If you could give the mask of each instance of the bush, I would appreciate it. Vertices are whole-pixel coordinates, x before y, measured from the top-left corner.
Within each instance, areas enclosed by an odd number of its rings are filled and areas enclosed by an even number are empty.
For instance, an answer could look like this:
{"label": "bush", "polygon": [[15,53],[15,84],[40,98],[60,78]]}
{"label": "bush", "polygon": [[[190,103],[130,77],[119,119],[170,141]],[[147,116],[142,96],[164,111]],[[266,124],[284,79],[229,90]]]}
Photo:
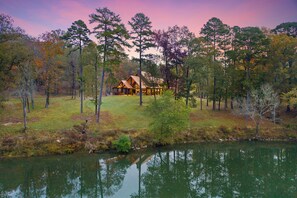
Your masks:
{"label": "bush", "polygon": [[154,134],[155,137],[159,144],[165,144],[172,143],[173,139],[173,134],[180,131],[184,129],[188,126],[189,120],[189,116],[190,110],[186,106],[184,101],[180,99],[175,101],[172,91],[165,91],[162,96],[158,99],[153,101],[148,107],[148,111],[153,121],[150,124],[150,129]]}
{"label": "bush", "polygon": [[129,137],[130,136],[125,135],[121,135],[118,140],[112,142],[113,147],[116,148],[116,149],[118,152],[127,153],[130,151],[131,147],[131,141]]}

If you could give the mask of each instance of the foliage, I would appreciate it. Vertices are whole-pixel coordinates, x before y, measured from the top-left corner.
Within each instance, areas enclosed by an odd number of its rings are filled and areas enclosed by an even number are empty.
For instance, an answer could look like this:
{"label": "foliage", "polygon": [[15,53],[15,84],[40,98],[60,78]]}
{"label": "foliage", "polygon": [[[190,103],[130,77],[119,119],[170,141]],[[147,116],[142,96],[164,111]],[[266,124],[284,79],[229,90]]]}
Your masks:
{"label": "foliage", "polygon": [[267,84],[263,84],[259,89],[255,89],[251,91],[251,98],[250,102],[246,102],[248,101],[242,98],[240,102],[237,110],[236,111],[237,114],[242,114],[247,116],[251,118],[256,124],[256,137],[258,137],[259,133],[259,126],[262,119],[264,119],[267,114],[269,114],[273,115],[273,118],[275,122],[276,116],[276,110],[279,105],[279,100],[278,96],[274,91],[271,85]]}
{"label": "foliage", "polygon": [[130,151],[131,147],[131,140],[129,136],[125,135],[121,135],[118,140],[112,142],[113,147],[115,147],[118,152],[127,153]]}
{"label": "foliage", "polygon": [[120,60],[126,56],[123,47],[128,47],[130,46],[126,40],[130,37],[125,27],[121,22],[121,18],[116,14],[107,8],[100,8],[96,9],[96,13],[90,14],[90,23],[96,23],[93,33],[94,33],[98,41],[98,48],[97,46],[99,52],[102,56],[103,64],[101,76],[100,89],[98,105],[97,116],[96,120],[99,124],[100,116],[100,111],[102,100],[103,87],[105,75],[105,71],[113,72],[112,71],[111,67],[107,68],[107,62],[110,66],[117,65],[122,61]]}
{"label": "foliage", "polygon": [[297,108],[297,87],[294,88],[290,91],[282,95],[282,99],[289,105],[294,106],[292,107]]}
{"label": "foliage", "polygon": [[173,134],[180,131],[184,129],[188,126],[189,122],[189,114],[190,110],[181,99],[175,100],[172,91],[165,91],[162,96],[156,100],[152,101],[148,106],[147,110],[152,119],[150,126],[150,130],[154,133],[157,141],[162,144],[170,143],[172,140]]}
{"label": "foliage", "polygon": [[40,78],[44,83],[45,88],[46,96],[45,108],[48,108],[50,103],[49,98],[50,98],[50,94],[53,88],[55,83],[59,83],[60,78],[61,80],[61,75],[64,69],[63,67],[64,65],[62,59],[62,55],[64,54],[63,47],[63,42],[60,37],[65,33],[60,30],[52,30],[54,31],[44,33],[40,36],[38,44],[38,55],[35,56],[35,63],[39,71]]}
{"label": "foliage", "polygon": [[81,103],[80,108],[80,112],[83,113],[83,108],[84,88],[83,70],[82,59],[82,50],[83,46],[87,46],[91,41],[88,36],[89,33],[90,35],[90,31],[82,20],[78,20],[74,22],[73,22],[71,26],[66,33],[62,38],[66,40],[66,44],[69,48],[70,46],[70,52],[74,51],[79,50],[80,64],[80,74],[79,79],[80,91]]}
{"label": "foliage", "polygon": [[153,41],[153,36],[152,38],[153,32],[151,31],[152,25],[151,27],[151,22],[147,16],[146,16],[142,13],[137,13],[131,20],[129,23],[132,29],[131,36],[132,42],[133,44],[136,48],[136,52],[140,53],[139,54],[139,60],[138,58],[139,64],[140,84],[140,104],[141,106],[143,102],[142,99],[142,80],[141,76],[142,70],[142,66],[143,58],[145,58],[145,56],[144,52],[150,48],[154,46]]}
{"label": "foliage", "polygon": [[272,30],[273,33],[280,34],[287,34],[288,36],[297,37],[297,22],[285,22],[287,23],[282,23],[276,26],[275,29]]}

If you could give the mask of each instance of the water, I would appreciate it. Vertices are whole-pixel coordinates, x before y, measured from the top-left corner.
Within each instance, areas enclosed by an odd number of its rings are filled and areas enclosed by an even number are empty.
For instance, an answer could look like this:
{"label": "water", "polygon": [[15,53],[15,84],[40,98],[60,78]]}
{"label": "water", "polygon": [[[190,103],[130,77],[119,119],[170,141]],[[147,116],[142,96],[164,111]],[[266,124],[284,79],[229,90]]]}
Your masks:
{"label": "water", "polygon": [[213,144],[201,144],[177,146],[155,150],[136,152],[126,156],[99,154],[88,155],[84,154],[78,154],[67,156],[40,157],[23,159],[10,159],[0,160],[0,197],[122,197],[149,197],[153,198],[162,197],[175,197],[179,198],[188,197],[297,197],[297,144],[291,143],[227,143]]}

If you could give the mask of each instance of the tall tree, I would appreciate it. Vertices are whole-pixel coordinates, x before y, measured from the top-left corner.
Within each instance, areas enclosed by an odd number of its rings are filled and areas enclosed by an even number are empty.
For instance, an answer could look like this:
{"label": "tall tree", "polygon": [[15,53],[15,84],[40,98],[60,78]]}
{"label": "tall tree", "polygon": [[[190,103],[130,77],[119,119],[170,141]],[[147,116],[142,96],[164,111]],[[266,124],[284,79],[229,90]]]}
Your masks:
{"label": "tall tree", "polygon": [[164,79],[168,89],[171,87],[172,87],[173,76],[171,73],[171,63],[170,65],[171,59],[171,53],[172,47],[170,43],[170,33],[169,31],[159,30],[154,32],[154,39],[157,46],[157,48],[161,53],[163,57],[164,61],[164,66],[159,69],[161,69],[161,73],[164,75]]}
{"label": "tall tree", "polygon": [[[84,48],[84,62],[87,66],[91,66],[90,67],[91,76],[88,76],[87,79],[86,84],[90,84],[92,91],[91,90],[93,99],[94,97],[95,109],[95,115],[97,115],[98,105],[98,72],[99,56],[96,43],[92,42],[88,44],[88,46]],[[90,83],[87,82],[88,80]]]}
{"label": "tall tree", "polygon": [[199,89],[200,103],[200,108],[202,111],[202,101],[203,93],[206,89],[205,88],[206,83],[208,74],[207,71],[207,57],[204,56],[204,52],[203,43],[201,38],[194,38],[189,44],[189,53],[185,60],[184,76],[185,80],[185,88],[186,92],[185,96],[186,100],[186,104],[188,107],[188,102],[190,97],[190,93],[192,84],[196,85],[197,89]]}
{"label": "tall tree", "polygon": [[235,39],[239,48],[239,57],[243,66],[245,71],[245,75],[244,88],[246,92],[247,102],[247,104],[249,104],[250,92],[252,89],[255,82],[252,81],[256,79],[256,78],[251,76],[256,74],[258,73],[253,71],[260,65],[264,63],[263,62],[267,55],[267,48],[269,40],[267,38],[263,33],[258,27],[245,27],[240,29],[238,33],[235,35]]}
{"label": "tall tree", "polygon": [[184,62],[185,57],[188,56],[190,49],[190,44],[191,42],[195,37],[193,33],[189,31],[189,29],[185,26],[180,27],[178,26],[172,26],[174,27],[169,27],[168,32],[170,33],[169,36],[169,40],[171,47],[171,54],[170,52],[171,58],[171,62],[172,64],[175,68],[175,89],[174,94],[175,92],[175,97],[177,97],[179,90],[179,84],[183,83],[179,82],[179,77],[180,79],[182,75],[180,75],[181,71],[179,70],[183,70]]}
{"label": "tall tree", "polygon": [[142,13],[138,13],[128,22],[132,29],[131,36],[131,37],[133,44],[136,48],[136,52],[140,53],[139,54],[139,68],[140,88],[140,106],[141,106],[143,102],[142,97],[142,67],[143,57],[145,57],[144,52],[148,49],[154,46],[153,43],[153,36],[152,38],[153,33],[150,28],[152,28],[150,19]]}
{"label": "tall tree", "polygon": [[50,100],[50,93],[53,87],[52,86],[53,83],[58,81],[61,77],[61,70],[63,69],[63,65],[61,61],[60,56],[64,54],[63,47],[64,44],[60,38],[64,34],[63,31],[59,30],[54,30],[50,32],[43,33],[39,39],[39,49],[38,53],[35,57],[35,61],[38,68],[39,68],[40,74],[45,86],[46,99],[45,108],[48,108],[50,103],[49,98]]}
{"label": "tall tree", "polygon": [[214,111],[216,108],[216,100],[217,78],[217,74],[215,66],[218,65],[215,63],[220,55],[220,43],[222,42],[223,38],[226,33],[226,27],[220,19],[213,17],[203,26],[200,33],[205,40],[208,45],[212,48],[213,62],[213,107],[212,107]]}
{"label": "tall tree", "polygon": [[84,91],[84,84],[83,73],[82,56],[82,52],[83,46],[86,46],[90,41],[88,35],[90,32],[85,23],[81,20],[76,20],[78,21],[73,22],[71,26],[63,37],[67,42],[68,46],[72,48],[73,50],[74,51],[79,50],[80,64],[80,76],[79,80],[80,86],[80,94],[81,102],[80,109],[80,113],[83,113],[83,109]]}
{"label": "tall tree", "polygon": [[270,40],[268,48],[268,66],[269,64],[268,72],[272,75],[267,75],[266,80],[271,82],[271,83],[278,92],[286,92],[296,85],[297,81],[297,55],[296,51],[297,47],[297,39],[290,36],[283,34],[278,35],[270,35]]}
{"label": "tall tree", "polygon": [[96,23],[93,32],[98,40],[98,51],[102,54],[103,58],[103,64],[101,76],[100,91],[99,96],[98,107],[97,118],[96,120],[99,124],[100,116],[100,110],[102,101],[102,97],[104,81],[105,70],[107,69],[107,63],[111,64],[112,63],[125,55],[123,48],[125,46],[129,46],[126,40],[130,37],[125,27],[121,22],[120,16],[111,11],[107,7],[101,8],[96,9],[96,13],[90,14],[90,23]]}

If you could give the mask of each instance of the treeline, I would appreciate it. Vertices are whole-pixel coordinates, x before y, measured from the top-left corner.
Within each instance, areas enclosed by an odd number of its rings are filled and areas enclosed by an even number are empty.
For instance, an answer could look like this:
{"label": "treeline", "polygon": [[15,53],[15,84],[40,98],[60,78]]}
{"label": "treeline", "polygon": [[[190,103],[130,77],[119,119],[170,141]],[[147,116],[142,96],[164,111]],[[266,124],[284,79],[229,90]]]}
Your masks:
{"label": "treeline", "polygon": [[[152,30],[151,20],[142,13],[137,13],[128,23],[131,31],[128,31],[122,22],[120,16],[106,8],[98,8],[89,17],[89,23],[95,25],[91,31],[83,20],[74,21],[66,31],[60,30],[53,30],[42,34],[37,38],[29,36],[21,28],[13,26],[13,18],[4,14],[0,14],[0,83],[1,101],[6,100],[10,94],[18,95],[22,101],[24,112],[24,119],[27,111],[34,109],[34,92],[45,93],[45,108],[50,107],[50,95],[67,94],[74,98],[78,95],[81,99],[81,113],[83,113],[83,99],[90,96],[95,102],[95,113],[99,123],[100,109],[103,94],[110,94],[114,85],[120,80],[125,78],[129,75],[144,70],[164,79],[164,87],[173,90],[176,98],[185,98],[187,104],[195,106],[195,98],[200,97],[202,110],[202,98],[206,98],[206,105],[212,105],[212,110],[233,108],[233,103],[236,98],[249,98],[251,90],[256,89],[265,83],[269,83],[278,94],[288,93],[294,93],[286,96],[288,101],[296,95],[297,75],[297,22],[282,23],[271,30],[267,28],[229,26],[217,18],[211,18],[202,28],[198,37],[185,26],[176,26],[170,27],[166,30]],[[127,50],[136,50],[138,56],[132,60],[128,59]],[[96,41],[90,40],[90,35],[95,35]],[[140,92],[140,106],[142,103],[142,92]]]}

